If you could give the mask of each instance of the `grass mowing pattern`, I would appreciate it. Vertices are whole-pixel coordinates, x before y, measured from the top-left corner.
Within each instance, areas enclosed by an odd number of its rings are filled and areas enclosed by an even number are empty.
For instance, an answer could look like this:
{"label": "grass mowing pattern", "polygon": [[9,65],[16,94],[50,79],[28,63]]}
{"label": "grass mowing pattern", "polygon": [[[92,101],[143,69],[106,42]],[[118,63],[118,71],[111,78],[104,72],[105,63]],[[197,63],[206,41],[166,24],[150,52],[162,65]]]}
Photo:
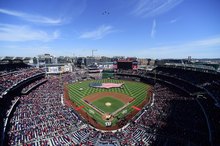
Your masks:
{"label": "grass mowing pattern", "polygon": [[[117,99],[112,97],[103,97],[103,98],[96,100],[92,103],[92,104],[102,111],[104,111],[106,113],[112,113],[118,109],[122,107],[123,107],[124,103]],[[111,106],[107,106],[104,104],[108,102],[111,103]]]}
{"label": "grass mowing pattern", "polygon": [[[124,109],[127,110],[127,113],[125,114],[122,113],[122,111],[117,114],[116,117],[118,114],[118,117],[123,117],[127,114],[131,112],[133,109],[132,110],[131,106],[137,106],[141,104],[143,100],[147,97],[147,90],[149,87],[148,85],[140,82],[127,81],[123,80],[107,79],[103,79],[101,80],[92,80],[74,83],[75,84],[69,84],[68,87],[69,92],[69,96],[72,101],[79,106],[84,106],[83,110],[89,114],[90,116],[94,118],[100,123],[104,126],[105,125],[105,121],[102,120],[101,114],[100,114],[97,112],[94,114],[89,113],[89,109],[92,109],[81,99],[84,97],[94,93],[101,92],[113,92],[122,93],[127,95],[133,98],[135,98],[135,100]],[[109,83],[124,83],[123,88],[124,89],[118,88],[112,88],[108,89],[98,88],[89,87],[89,83],[92,83],[90,82]],[[116,122],[117,124],[117,119],[114,119],[112,122],[113,126]],[[82,92],[78,89],[83,88]]]}

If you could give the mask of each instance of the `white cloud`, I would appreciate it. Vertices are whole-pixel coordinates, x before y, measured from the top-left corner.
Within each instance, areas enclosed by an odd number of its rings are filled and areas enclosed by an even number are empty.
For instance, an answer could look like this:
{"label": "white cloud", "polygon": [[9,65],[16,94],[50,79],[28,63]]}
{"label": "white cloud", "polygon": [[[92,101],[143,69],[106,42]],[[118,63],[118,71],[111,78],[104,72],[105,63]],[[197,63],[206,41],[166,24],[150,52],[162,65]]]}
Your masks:
{"label": "white cloud", "polygon": [[190,42],[188,42],[181,44],[172,45],[168,46],[164,46],[160,47],[150,48],[150,50],[155,50],[153,49],[162,50],[160,51],[165,50],[171,50],[186,49],[184,50],[195,49],[205,48],[209,49],[207,48],[212,47],[220,46],[220,37],[214,37],[216,38],[211,38],[207,39],[194,41]]}
{"label": "white cloud", "polygon": [[37,23],[48,24],[56,25],[64,23],[63,22],[63,20],[59,18],[58,19],[54,19],[50,18],[37,15],[33,15],[21,12],[15,11],[4,9],[0,9],[0,13],[16,17],[20,18],[26,21]]}
{"label": "white cloud", "polygon": [[156,20],[154,18],[151,31],[151,38],[154,38],[156,34]]}
{"label": "white cloud", "polygon": [[136,52],[140,52],[139,53],[135,55],[139,56],[146,57],[147,53],[149,56],[147,57],[152,57],[156,58],[160,57],[161,58],[186,58],[187,56],[200,57],[220,57],[220,53],[217,53],[216,50],[218,50],[220,51],[219,47],[220,49],[220,37],[215,37],[211,38],[200,40],[183,43],[179,44],[171,45],[158,46],[156,47],[146,48]]}
{"label": "white cloud", "polygon": [[178,19],[174,19],[170,20],[170,22],[171,24],[177,22]]}
{"label": "white cloud", "polygon": [[31,41],[35,40],[40,41],[48,41],[56,39],[59,37],[59,33],[58,31],[54,31],[52,34],[48,34],[47,32],[40,30],[33,29],[28,26],[22,25],[18,25],[0,24],[0,41]]}
{"label": "white cloud", "polygon": [[217,38],[214,38],[202,40],[195,41],[188,44],[188,46],[193,47],[199,46],[202,47],[209,47],[216,46],[220,46],[220,37],[215,37]]}
{"label": "white cloud", "polygon": [[2,46],[0,47],[4,50],[1,51],[1,55],[4,56],[9,56],[7,55],[13,56],[28,57],[32,57],[42,54],[48,53],[54,55],[55,51],[52,49],[53,47],[39,45],[39,44],[37,45],[17,45],[9,46],[11,45],[6,46]]}
{"label": "white cloud", "polygon": [[115,32],[115,30],[113,30],[113,27],[109,25],[103,25],[99,27],[94,30],[82,33],[79,38],[90,39],[96,40],[101,39],[107,35],[111,33]]}
{"label": "white cloud", "polygon": [[152,0],[154,1],[150,0],[139,0],[136,4],[134,10],[133,9],[132,13],[138,16],[145,17],[151,17],[159,15],[163,13],[167,12],[172,9],[178,5],[182,2],[184,1],[182,0]]}

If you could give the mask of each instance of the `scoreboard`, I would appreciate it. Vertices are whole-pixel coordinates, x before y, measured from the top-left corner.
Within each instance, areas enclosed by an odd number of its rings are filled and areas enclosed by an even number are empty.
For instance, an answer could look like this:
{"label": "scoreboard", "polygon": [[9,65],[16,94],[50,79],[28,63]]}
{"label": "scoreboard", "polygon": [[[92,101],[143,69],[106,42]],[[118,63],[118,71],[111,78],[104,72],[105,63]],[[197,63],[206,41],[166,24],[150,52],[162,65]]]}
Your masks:
{"label": "scoreboard", "polygon": [[134,70],[138,69],[138,62],[137,61],[133,61],[121,60],[117,60],[119,61],[114,61],[113,64],[114,69],[115,69],[118,70],[116,69],[130,70]]}
{"label": "scoreboard", "polygon": [[132,69],[132,62],[119,62],[117,63],[118,69],[128,70]]}

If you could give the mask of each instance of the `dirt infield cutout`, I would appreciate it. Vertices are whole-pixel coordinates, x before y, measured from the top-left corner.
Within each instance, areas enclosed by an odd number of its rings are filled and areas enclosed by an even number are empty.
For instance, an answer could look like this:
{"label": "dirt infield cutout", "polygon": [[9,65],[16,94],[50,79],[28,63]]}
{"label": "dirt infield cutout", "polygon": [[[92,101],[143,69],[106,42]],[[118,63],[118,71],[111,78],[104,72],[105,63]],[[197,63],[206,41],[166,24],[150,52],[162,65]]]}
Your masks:
{"label": "dirt infield cutout", "polygon": [[125,104],[130,102],[134,99],[133,98],[125,94],[112,92],[97,92],[99,93],[95,93],[88,96],[86,96],[82,99],[85,101],[89,101],[87,102],[91,103],[96,100],[99,99],[103,98],[104,97],[110,96],[115,98],[119,100]]}

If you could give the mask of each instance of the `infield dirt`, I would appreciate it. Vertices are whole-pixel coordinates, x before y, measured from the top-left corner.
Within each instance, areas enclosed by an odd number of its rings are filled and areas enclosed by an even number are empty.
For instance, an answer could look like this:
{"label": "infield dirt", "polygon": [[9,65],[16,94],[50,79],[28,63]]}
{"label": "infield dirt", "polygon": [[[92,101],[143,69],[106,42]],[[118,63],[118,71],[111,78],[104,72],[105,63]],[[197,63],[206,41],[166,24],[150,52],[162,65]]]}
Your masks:
{"label": "infield dirt", "polygon": [[86,96],[82,99],[85,100],[86,100],[91,103],[96,100],[101,98],[106,97],[108,96],[113,97],[121,101],[125,104],[132,101],[133,99],[133,98],[127,95],[121,93],[109,92],[101,92],[99,93],[95,93],[88,96]]}

